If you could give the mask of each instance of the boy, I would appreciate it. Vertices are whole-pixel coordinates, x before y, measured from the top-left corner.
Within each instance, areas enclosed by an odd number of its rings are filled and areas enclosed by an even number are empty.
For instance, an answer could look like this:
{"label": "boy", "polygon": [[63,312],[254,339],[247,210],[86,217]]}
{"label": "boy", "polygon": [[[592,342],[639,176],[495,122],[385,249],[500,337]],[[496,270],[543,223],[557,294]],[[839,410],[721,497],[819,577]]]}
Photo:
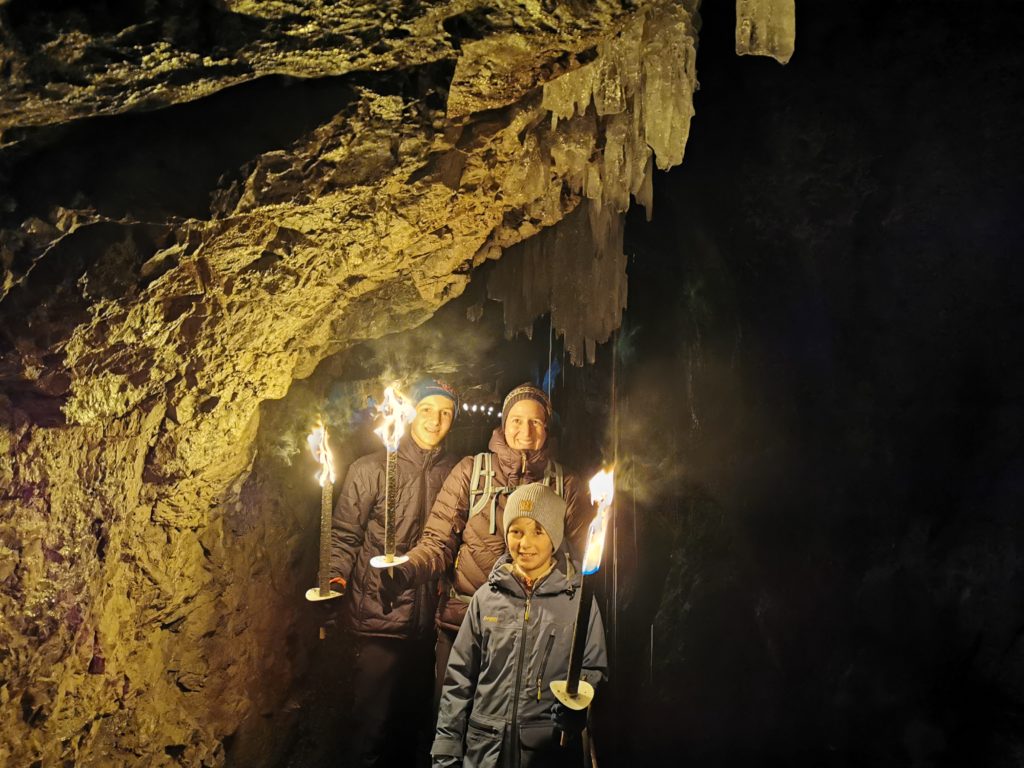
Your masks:
{"label": "boy", "polygon": [[[562,553],[555,559],[564,535],[565,502],[546,485],[533,483],[518,487],[508,498],[505,510],[505,536],[508,553],[496,561],[487,583],[474,594],[452,650],[446,673],[432,753],[435,766],[468,768],[561,766],[578,765],[581,761],[579,738],[570,738],[567,747],[560,746],[561,731],[573,737],[585,726],[586,712],[574,712],[555,702],[548,683],[566,679],[581,578]],[[595,685],[605,677],[607,663],[603,629],[596,604],[591,613],[581,678]]]}
{"label": "boy", "polygon": [[[370,558],[383,552],[386,454],[383,447],[351,464],[334,513],[332,528],[332,579],[347,591],[341,605],[342,624],[354,638],[357,657],[349,695],[355,727],[349,750],[355,766],[362,768],[398,764],[405,766],[428,765],[427,753],[432,727],[435,635],[433,621],[438,599],[436,582],[399,592],[387,606],[378,599],[381,571],[370,566]],[[458,398],[449,385],[427,378],[414,387],[415,415],[409,430],[399,441],[396,459],[395,537],[400,553],[414,546],[438,491],[456,461],[442,446],[458,410]]]}

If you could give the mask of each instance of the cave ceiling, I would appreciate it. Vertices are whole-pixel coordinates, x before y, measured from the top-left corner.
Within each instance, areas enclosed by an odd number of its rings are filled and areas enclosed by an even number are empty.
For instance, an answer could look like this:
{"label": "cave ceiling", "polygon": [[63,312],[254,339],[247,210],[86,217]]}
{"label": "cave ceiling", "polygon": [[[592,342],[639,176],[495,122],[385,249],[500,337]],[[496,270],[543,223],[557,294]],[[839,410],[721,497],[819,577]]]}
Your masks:
{"label": "cave ceiling", "polygon": [[[633,199],[652,209],[651,174],[682,162],[696,86],[697,0],[640,2],[602,0],[319,3],[260,0],[143,0],[89,4],[11,0],[0,4],[0,451],[0,543],[11,556],[0,562],[2,633],[3,703],[0,757],[43,759],[145,754],[146,735],[132,723],[167,731],[160,738],[186,749],[190,764],[217,764],[217,746],[252,709],[250,694],[230,681],[257,679],[264,671],[257,655],[211,662],[224,631],[246,633],[245,586],[233,583],[235,555],[222,515],[252,463],[261,402],[279,398],[327,357],[362,341],[416,326],[465,289],[473,269],[585,206],[595,250],[621,246],[621,215]],[[768,54],[784,61],[792,51],[792,0],[737,5],[737,52]],[[593,327],[572,330],[582,347],[607,338],[626,299],[620,281]],[[162,683],[166,696],[140,696],[135,683],[184,664],[207,684]]]}

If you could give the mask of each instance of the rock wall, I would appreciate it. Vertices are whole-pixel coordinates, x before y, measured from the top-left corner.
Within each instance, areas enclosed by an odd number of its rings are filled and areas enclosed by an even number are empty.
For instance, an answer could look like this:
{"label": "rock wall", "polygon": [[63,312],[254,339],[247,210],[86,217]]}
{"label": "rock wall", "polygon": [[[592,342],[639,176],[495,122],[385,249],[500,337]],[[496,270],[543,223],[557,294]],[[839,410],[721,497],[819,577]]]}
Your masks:
{"label": "rock wall", "polygon": [[651,170],[681,161],[692,107],[696,4],[458,2],[331,4],[181,1],[98,4],[89,11],[15,0],[0,7],[0,182],[0,731],[0,760],[12,765],[220,765],[241,754],[271,760],[260,719],[285,711],[304,650],[293,646],[304,618],[295,604],[307,510],[259,502],[259,485],[246,482],[256,457],[261,403],[281,397],[321,361],[355,343],[413,327],[465,288],[472,268],[558,221],[587,198],[598,236],[633,196],[650,207]]}

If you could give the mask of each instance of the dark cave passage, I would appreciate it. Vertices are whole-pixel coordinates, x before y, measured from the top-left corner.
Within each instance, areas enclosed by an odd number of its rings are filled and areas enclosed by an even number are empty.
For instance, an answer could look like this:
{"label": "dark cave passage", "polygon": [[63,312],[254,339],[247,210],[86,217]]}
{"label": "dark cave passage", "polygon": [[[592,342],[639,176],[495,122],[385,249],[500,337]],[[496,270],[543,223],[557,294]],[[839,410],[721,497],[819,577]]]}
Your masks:
{"label": "dark cave passage", "polygon": [[[962,8],[954,3],[800,4],[798,49],[789,65],[735,55],[733,4],[702,6],[695,115],[682,166],[653,176],[653,221],[634,204],[621,232],[629,288],[621,325],[582,367],[551,329],[552,310],[584,312],[588,291],[611,295],[617,287],[551,272],[544,279],[573,295],[572,307],[544,305],[529,334],[505,335],[531,308],[533,267],[557,246],[579,261],[619,240],[577,237],[586,210],[551,164],[542,166],[556,193],[513,203],[494,223],[461,200],[492,184],[504,206],[528,161],[506,148],[536,148],[548,114],[482,109],[456,126],[444,120],[446,93],[460,72],[453,57],[309,80],[274,73],[165,109],[14,129],[0,155],[0,318],[0,598],[8,616],[0,626],[0,732],[48,755],[104,755],[123,764],[344,768],[359,715],[348,706],[354,648],[339,625],[336,606],[302,600],[317,578],[319,490],[304,438],[318,416],[328,424],[340,479],[355,459],[378,448],[366,405],[389,382],[431,373],[452,381],[465,399],[447,444],[460,457],[483,450],[506,392],[525,380],[551,390],[560,460],[584,477],[614,461],[618,488],[611,540],[597,590],[609,645],[611,677],[594,704],[592,724],[599,765],[1020,768],[1024,754],[1024,384],[1024,266],[1021,7],[993,0]],[[438,32],[462,54],[523,25],[517,4],[438,19]],[[214,52],[233,36],[299,28],[299,16],[192,34],[184,27],[167,31],[183,48]],[[135,35],[163,39],[135,3],[93,20],[105,35],[131,16]],[[162,279],[173,286],[150,306],[109,315],[83,341],[77,329],[116,304],[140,298]],[[406,5],[366,46],[402,46],[415,14]],[[99,382],[68,419],[74,372],[68,354]],[[228,240],[231,269],[204,260],[204,226]],[[321,322],[301,297],[345,296],[346,311]],[[404,260],[396,283],[367,241],[387,242]],[[253,347],[212,343],[285,327],[291,330]],[[320,195],[342,202],[299,221],[293,211]],[[138,329],[105,346],[100,341],[135,310]],[[459,227],[476,214],[486,219],[480,244]],[[27,3],[13,2],[0,15],[28,25]],[[83,210],[110,219],[62,231]],[[398,168],[387,194],[372,186]],[[208,21],[227,10],[201,2]],[[57,238],[39,261],[36,245]]]}

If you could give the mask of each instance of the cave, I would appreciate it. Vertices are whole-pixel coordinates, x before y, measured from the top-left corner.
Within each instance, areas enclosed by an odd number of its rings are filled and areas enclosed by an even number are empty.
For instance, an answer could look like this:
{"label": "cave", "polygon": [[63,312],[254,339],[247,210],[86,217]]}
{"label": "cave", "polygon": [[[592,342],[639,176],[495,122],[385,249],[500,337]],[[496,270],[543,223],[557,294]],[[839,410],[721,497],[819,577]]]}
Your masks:
{"label": "cave", "polygon": [[306,437],[318,419],[328,426],[339,484],[352,462],[380,446],[371,429],[384,386],[429,374],[450,380],[463,397],[446,446],[460,457],[484,450],[508,390],[527,380],[551,393],[559,458],[584,477],[614,464],[617,488],[604,561],[593,580],[608,643],[609,676],[591,707],[592,765],[1024,767],[1024,266],[1024,54],[1018,41],[1024,9],[1009,0],[800,3],[789,0],[458,0],[328,4],[264,0],[6,0],[0,13],[0,766],[230,766],[290,768],[349,765],[351,648],[334,603],[303,599],[318,577],[322,493]]}

